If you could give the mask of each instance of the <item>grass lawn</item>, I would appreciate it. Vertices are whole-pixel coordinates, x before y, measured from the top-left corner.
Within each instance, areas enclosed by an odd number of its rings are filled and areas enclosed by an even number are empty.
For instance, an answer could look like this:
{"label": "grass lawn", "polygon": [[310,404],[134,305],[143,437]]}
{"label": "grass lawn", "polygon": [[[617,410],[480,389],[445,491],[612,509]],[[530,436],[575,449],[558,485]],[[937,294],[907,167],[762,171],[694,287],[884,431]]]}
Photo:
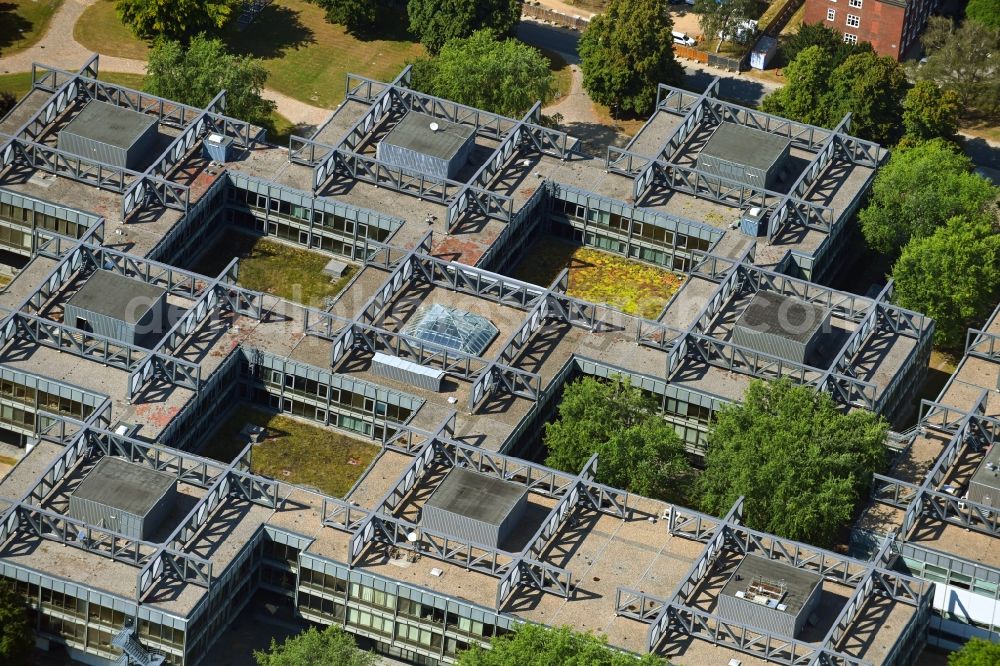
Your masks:
{"label": "grass lawn", "polygon": [[341,498],[352,486],[379,452],[380,446],[289,417],[262,411],[246,404],[236,407],[229,418],[215,433],[199,454],[228,463],[246,446],[239,434],[244,426],[250,422],[267,428],[266,439],[253,447],[251,457],[251,466],[254,473],[299,485],[313,487],[328,495]]}
{"label": "grass lawn", "polygon": [[0,52],[5,56],[11,55],[32,46],[42,35],[52,16],[62,3],[62,0],[8,0],[0,3]]}
{"label": "grass lawn", "polygon": [[289,141],[289,137],[293,134],[297,126],[287,118],[275,111],[271,115],[266,127],[268,140],[270,143],[281,146],[287,146]]}
{"label": "grass lawn", "polygon": [[149,47],[147,43],[137,37],[121,23],[116,14],[113,0],[100,0],[86,9],[74,27],[74,38],[90,50],[104,54],[119,57],[144,60],[148,57]]}
{"label": "grass lawn", "polygon": [[606,303],[628,314],[636,314],[646,318],[655,319],[672,295],[682,285],[683,277],[666,270],[552,237],[544,237],[530,248],[513,273],[513,277],[548,287],[563,268],[569,266],[569,295],[596,303]]}
{"label": "grass lawn", "polygon": [[[31,73],[27,72],[0,75],[0,90],[13,92],[19,98],[28,93],[31,87]],[[145,77],[142,75],[126,73],[100,72],[98,79],[103,81],[136,89],[141,89]]]}
{"label": "grass lawn", "polygon": [[357,269],[350,265],[345,276],[334,281],[321,272],[331,257],[264,238],[230,230],[225,232],[216,245],[200,257],[192,269],[206,275],[217,275],[234,255],[240,257],[238,283],[245,288],[273,295],[307,305],[322,307],[324,299],[337,295],[353,276]]}
{"label": "grass lawn", "polygon": [[[242,32],[238,31],[234,20],[223,32],[222,37],[233,51],[262,58],[270,73],[268,87],[315,106],[334,108],[343,100],[347,71],[382,80],[395,78],[406,62],[424,54],[423,48],[405,34],[406,20],[400,13],[387,10],[380,27],[376,29],[379,38],[358,37],[347,34],[343,27],[327,23],[322,9],[304,0],[277,0],[264,10],[254,23]],[[90,49],[109,55],[140,59],[148,57],[148,45],[134,36],[116,17],[113,0],[101,0],[86,10],[74,29],[75,38]]]}

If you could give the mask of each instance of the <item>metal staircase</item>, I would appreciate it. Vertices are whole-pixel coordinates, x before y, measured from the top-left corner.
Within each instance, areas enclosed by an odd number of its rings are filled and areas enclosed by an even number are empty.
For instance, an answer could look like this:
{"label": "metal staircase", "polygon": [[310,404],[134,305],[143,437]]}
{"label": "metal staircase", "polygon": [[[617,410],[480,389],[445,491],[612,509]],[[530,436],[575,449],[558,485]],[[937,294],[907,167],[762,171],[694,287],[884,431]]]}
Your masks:
{"label": "metal staircase", "polygon": [[122,650],[122,654],[115,663],[115,666],[161,666],[165,659],[163,655],[147,649],[140,644],[136,635],[133,620],[127,619],[122,628],[113,638],[111,644]]}

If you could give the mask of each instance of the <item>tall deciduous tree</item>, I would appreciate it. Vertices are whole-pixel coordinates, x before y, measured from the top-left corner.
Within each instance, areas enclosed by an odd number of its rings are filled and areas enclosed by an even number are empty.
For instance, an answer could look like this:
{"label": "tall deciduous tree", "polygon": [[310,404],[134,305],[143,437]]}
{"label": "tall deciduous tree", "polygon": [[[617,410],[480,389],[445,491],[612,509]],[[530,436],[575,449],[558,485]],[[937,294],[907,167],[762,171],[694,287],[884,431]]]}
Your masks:
{"label": "tall deciduous tree", "polygon": [[353,32],[362,31],[373,26],[376,22],[378,5],[377,0],[309,0],[326,11],[326,20],[331,23],[345,26],[347,30]]}
{"label": "tall deciduous tree", "polygon": [[116,0],[116,9],[119,19],[138,36],[145,39],[150,39],[161,36],[170,39],[182,39],[206,30],[222,28],[231,17],[238,4],[238,0]]}
{"label": "tall deciduous tree", "polygon": [[850,56],[832,71],[828,96],[830,115],[827,125],[832,127],[848,112],[852,113],[851,134],[884,144],[893,143],[899,138],[902,113],[902,100],[909,88],[904,71],[897,61],[891,57],[862,52]]}
{"label": "tall deciduous tree", "polygon": [[923,80],[917,82],[907,93],[903,101],[903,124],[906,138],[912,142],[925,141],[936,138],[949,138],[953,136],[958,126],[959,102],[957,94],[951,90],[943,90],[931,81]]}
{"label": "tall deciduous tree", "polygon": [[877,174],[868,206],[859,213],[860,225],[867,244],[874,250],[893,257],[897,256],[910,239],[927,237],[952,217],[962,215],[973,217],[995,205],[998,190],[985,179],[971,173],[972,163],[955,145],[940,138],[894,151],[888,162]]}
{"label": "tall deciduous tree", "polygon": [[593,100],[612,108],[613,112],[632,112],[642,115],[650,114],[654,107],[659,83],[676,84],[682,78],[682,69],[674,58],[672,33],[673,23],[665,3],[646,0],[610,0],[604,12],[594,17],[580,39],[578,48],[584,77],[583,84]]}
{"label": "tall deciduous tree", "polygon": [[715,49],[717,53],[721,48],[723,41],[738,41],[753,36],[753,31],[742,29],[745,23],[759,14],[756,0],[696,0],[692,11],[699,15],[699,24],[705,35],[706,39],[714,39],[720,37]]}
{"label": "tall deciduous tree", "polygon": [[928,237],[915,239],[907,245],[893,268],[896,302],[904,307],[925,313],[935,320],[935,343],[946,348],[959,349],[963,345],[967,328],[983,321],[993,308],[1000,292],[1000,230],[993,215],[986,213],[973,218],[954,217]]}
{"label": "tall deciduous tree", "polygon": [[544,440],[549,453],[545,464],[566,471],[577,473],[595,451],[599,455],[597,478],[602,483],[652,497],[665,498],[676,490],[677,482],[690,471],[683,446],[673,427],[664,420],[655,402],[638,389],[620,381],[603,382],[591,377],[584,377],[566,386],[558,411],[559,419],[546,425]]}
{"label": "tall deciduous tree", "polygon": [[419,60],[414,63],[412,85],[416,89],[464,104],[503,115],[522,117],[536,101],[546,98],[554,83],[548,60],[536,49],[515,39],[496,40],[490,30],[479,30],[467,39],[457,39],[447,42],[438,56]]}
{"label": "tall deciduous tree", "polygon": [[226,89],[226,114],[256,124],[265,124],[275,108],[274,102],[262,98],[262,92],[268,73],[260,61],[248,56],[239,56],[229,53],[221,41],[200,35],[192,39],[187,47],[176,41],[159,40],[150,52],[145,87],[148,92],[173,100],[199,107],[206,106],[220,90]]}
{"label": "tall deciduous tree", "polygon": [[954,91],[959,97],[963,117],[1000,115],[1000,68],[996,64],[1000,59],[1000,31],[968,19],[957,27],[946,17],[931,17],[921,42],[929,52],[926,63],[915,70],[916,77],[934,82],[944,89]]}
{"label": "tall deciduous tree", "polygon": [[28,622],[28,618],[25,601],[6,583],[0,582],[0,666],[20,666],[31,662],[31,655],[34,645],[34,637]]}
{"label": "tall deciduous tree", "polygon": [[321,630],[311,627],[298,635],[290,638],[280,645],[272,638],[269,651],[254,651],[254,658],[258,666],[373,666],[379,661],[374,653],[361,650],[357,647],[354,638],[337,625],[332,625]]}
{"label": "tall deciduous tree", "polygon": [[407,6],[411,30],[430,53],[438,53],[447,41],[451,39],[468,37],[476,30],[486,28],[501,36],[511,35],[521,16],[521,0],[449,0],[445,2],[438,0],[409,0]]}
{"label": "tall deciduous tree", "polygon": [[705,468],[697,482],[702,510],[723,516],[740,496],[745,496],[745,516],[750,527],[821,546],[832,545],[853,514],[857,503],[865,496],[873,474],[884,465],[887,423],[872,413],[860,410],[844,414],[828,394],[792,384],[786,380],[769,383],[757,380],[751,383],[745,394],[743,403],[724,407],[718,414],[708,434]]}
{"label": "tall deciduous tree", "polygon": [[965,14],[967,19],[989,28],[1000,29],[1000,4],[994,0],[969,0],[967,5]]}
{"label": "tall deciduous tree", "polygon": [[515,632],[492,638],[490,650],[476,646],[459,654],[458,666],[551,666],[555,665],[596,666],[668,666],[665,660],[649,654],[639,657],[608,648],[605,638],[575,631],[569,627],[551,628],[534,624],[519,625]]}
{"label": "tall deciduous tree", "polygon": [[828,125],[830,115],[827,101],[829,81],[835,66],[834,57],[821,46],[810,46],[800,52],[797,57],[784,69],[785,85],[763,99],[761,108],[767,112],[815,125]]}
{"label": "tall deciduous tree", "polygon": [[904,71],[891,57],[880,57],[869,51],[861,51],[850,55],[837,66],[835,56],[822,46],[812,46],[803,50],[785,69],[786,85],[764,99],[761,107],[766,111],[807,123],[830,127],[835,126],[848,111],[852,114],[852,134],[885,144],[898,138],[902,115],[902,101],[907,89],[907,83]]}
{"label": "tall deciduous tree", "polygon": [[961,649],[948,655],[948,666],[994,666],[1000,662],[1000,643],[995,642],[977,637],[972,637]]}

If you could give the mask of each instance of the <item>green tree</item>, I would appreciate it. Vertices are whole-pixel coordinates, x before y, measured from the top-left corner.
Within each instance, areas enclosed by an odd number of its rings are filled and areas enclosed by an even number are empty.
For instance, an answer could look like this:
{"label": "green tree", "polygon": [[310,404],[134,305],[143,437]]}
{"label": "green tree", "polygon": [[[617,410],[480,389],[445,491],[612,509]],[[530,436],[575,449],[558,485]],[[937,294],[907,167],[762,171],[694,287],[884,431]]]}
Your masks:
{"label": "green tree", "polygon": [[671,425],[664,420],[655,402],[638,389],[620,381],[603,382],[591,377],[585,377],[567,385],[558,408],[559,419],[545,426],[544,442],[548,450],[547,465],[569,472],[578,472],[595,451],[599,456],[597,478],[602,483],[651,497],[664,498],[676,490],[677,481],[688,474],[690,469],[682,443]]}
{"label": "green tree", "polygon": [[206,30],[222,28],[231,17],[238,4],[237,0],[116,0],[116,11],[120,20],[138,36],[144,39],[150,39],[161,36],[170,39],[182,39]]}
{"label": "green tree", "polygon": [[0,582],[0,666],[19,666],[29,663],[34,646],[34,637],[28,622],[28,617],[25,602],[7,583]]}
{"label": "green tree", "polygon": [[489,650],[476,646],[458,654],[459,666],[567,666],[668,666],[665,660],[649,654],[640,657],[608,648],[606,637],[598,637],[588,633],[578,632],[567,626],[555,628],[532,624],[522,624],[514,632],[492,638]]}
{"label": "green tree", "polygon": [[897,138],[902,120],[902,102],[908,86],[904,71],[893,58],[877,56],[869,50],[861,50],[850,55],[838,65],[834,54],[823,46],[815,45],[803,49],[784,70],[786,85],[767,96],[762,103],[762,110],[803,122],[833,128],[849,111],[852,115],[851,133],[865,139],[886,143]]}
{"label": "green tree", "polygon": [[17,98],[11,91],[0,91],[0,120],[17,104]]}
{"label": "green tree", "polygon": [[912,142],[924,141],[936,138],[949,138],[953,136],[958,127],[959,103],[957,94],[952,90],[943,90],[931,81],[923,80],[917,82],[907,93],[903,101],[903,125],[906,137]]}
{"label": "green tree", "polygon": [[309,0],[326,11],[326,20],[334,24],[343,25],[349,32],[359,32],[370,28],[376,23],[378,4],[377,0]]}
{"label": "green tree", "polygon": [[721,36],[714,52],[718,53],[724,40],[736,41],[740,38],[752,37],[752,31],[740,30],[741,25],[759,14],[756,0],[696,0],[692,11],[699,15],[699,24],[707,39],[714,39]]}
{"label": "green tree", "polygon": [[804,123],[822,126],[829,126],[831,117],[829,105],[827,101],[829,82],[835,67],[834,57],[821,46],[810,46],[800,52],[796,58],[784,69],[786,84],[763,99],[761,108],[766,112],[797,120]]}
{"label": "green tree", "polygon": [[820,546],[831,546],[852,516],[858,502],[866,495],[873,474],[884,466],[887,423],[877,415],[860,409],[844,414],[828,394],[782,380],[771,383],[758,380],[749,385],[742,404],[727,405],[717,415],[708,434],[704,471],[697,480],[702,510],[722,516],[742,494],[745,498],[745,516],[750,527]]}
{"label": "green tree", "polygon": [[995,642],[977,637],[972,637],[961,649],[948,655],[948,666],[994,666],[1000,662],[1000,643]]}
{"label": "green tree", "polygon": [[966,18],[988,28],[1000,29],[1000,4],[993,0],[969,0],[967,5],[965,14]]}
{"label": "green tree", "polygon": [[358,649],[353,637],[337,625],[331,625],[321,630],[311,627],[298,635],[290,638],[280,645],[272,638],[269,651],[254,651],[254,658],[258,666],[374,666],[378,661],[376,654]]}
{"label": "green tree", "polygon": [[613,113],[630,112],[647,116],[654,108],[658,83],[675,84],[681,80],[683,70],[674,58],[672,35],[673,23],[665,3],[642,0],[610,0],[604,12],[595,16],[579,40],[583,84],[592,99],[611,108]]}
{"label": "green tree", "polygon": [[221,41],[200,35],[193,38],[187,47],[176,41],[159,40],[150,52],[145,89],[149,92],[169,99],[199,107],[206,106],[220,90],[226,89],[226,114],[257,125],[266,124],[276,104],[261,97],[268,72],[260,61],[249,56],[239,56],[229,53]]}
{"label": "green tree", "polygon": [[909,86],[903,69],[895,59],[887,56],[878,56],[868,51],[851,55],[833,70],[826,99],[830,106],[829,126],[833,126],[848,112],[852,113],[851,134],[884,144],[893,142],[898,139],[902,116],[902,101]]}
{"label": "green tree", "polygon": [[925,64],[916,68],[915,73],[916,78],[935,82],[941,88],[954,91],[958,96],[963,117],[996,116],[1000,111],[1000,67],[995,66],[1000,57],[1000,31],[968,19],[957,27],[947,17],[931,16],[922,39],[923,46],[929,51]]}
{"label": "green tree", "polygon": [[479,30],[469,38],[451,40],[446,43],[438,56],[419,60],[414,63],[412,86],[417,90],[503,115],[522,117],[536,101],[546,98],[554,83],[548,60],[536,49],[516,39],[496,40],[489,30]]}
{"label": "green tree", "polygon": [[511,35],[521,16],[521,0],[449,0],[445,2],[438,0],[408,0],[407,7],[410,29],[430,53],[437,54],[449,39],[469,37],[476,30],[486,28],[501,36]]}
{"label": "green tree", "polygon": [[998,190],[985,179],[971,173],[972,163],[955,145],[942,139],[936,139],[894,151],[888,162],[876,175],[868,205],[859,214],[861,229],[868,246],[876,251],[893,257],[897,256],[910,239],[926,237],[953,216],[976,216],[995,203]]}
{"label": "green tree", "polygon": [[812,46],[819,46],[831,56],[834,68],[855,53],[868,52],[873,52],[870,42],[859,42],[855,44],[849,44],[844,41],[841,33],[820,23],[809,24],[803,23],[785,41],[779,48],[784,63],[790,63],[804,50]]}
{"label": "green tree", "polygon": [[995,305],[1000,287],[1000,231],[989,213],[974,218],[954,217],[928,237],[915,239],[906,246],[892,270],[895,283],[895,300],[901,306],[927,314],[935,320],[935,343],[945,348],[958,349],[963,345],[967,328],[983,321]]}

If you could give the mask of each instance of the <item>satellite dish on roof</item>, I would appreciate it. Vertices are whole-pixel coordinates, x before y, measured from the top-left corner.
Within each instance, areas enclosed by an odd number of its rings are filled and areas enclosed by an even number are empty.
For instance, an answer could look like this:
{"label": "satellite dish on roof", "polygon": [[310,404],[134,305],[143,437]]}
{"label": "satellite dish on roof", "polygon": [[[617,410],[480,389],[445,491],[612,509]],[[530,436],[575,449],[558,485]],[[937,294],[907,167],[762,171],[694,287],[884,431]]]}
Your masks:
{"label": "satellite dish on roof", "polygon": [[432,132],[436,132],[440,129],[440,125],[436,122],[430,122],[429,127]]}

